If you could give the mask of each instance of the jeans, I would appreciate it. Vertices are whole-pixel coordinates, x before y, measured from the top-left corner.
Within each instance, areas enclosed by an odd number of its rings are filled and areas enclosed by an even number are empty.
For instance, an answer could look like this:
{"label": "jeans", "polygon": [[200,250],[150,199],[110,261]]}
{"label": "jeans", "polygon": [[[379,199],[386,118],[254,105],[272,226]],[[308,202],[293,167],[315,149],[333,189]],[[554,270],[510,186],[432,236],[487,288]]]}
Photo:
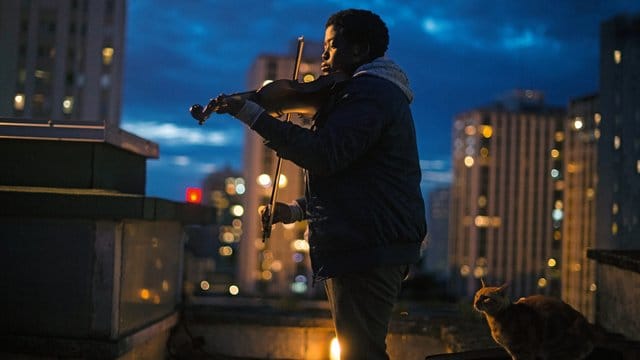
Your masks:
{"label": "jeans", "polygon": [[341,350],[341,360],[362,359],[389,359],[386,350],[386,337],[393,308],[401,287],[401,283],[408,271],[408,265],[401,265],[376,268],[356,273],[344,274],[325,280],[325,288],[329,301],[335,329]]}

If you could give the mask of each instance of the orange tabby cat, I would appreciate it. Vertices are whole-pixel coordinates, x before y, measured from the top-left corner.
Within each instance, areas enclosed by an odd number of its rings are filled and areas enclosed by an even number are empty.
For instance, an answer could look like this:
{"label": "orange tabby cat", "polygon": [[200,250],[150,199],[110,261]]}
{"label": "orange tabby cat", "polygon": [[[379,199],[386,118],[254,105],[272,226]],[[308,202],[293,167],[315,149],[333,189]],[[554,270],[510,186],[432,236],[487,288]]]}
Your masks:
{"label": "orange tabby cat", "polygon": [[577,311],[567,304],[555,298],[541,295],[528,296],[512,303],[505,294],[506,285],[499,287],[486,287],[483,281],[483,287],[476,292],[473,305],[475,309],[483,313],[489,325],[493,339],[509,353],[513,360],[533,360],[537,359],[552,360],[578,360],[586,358],[594,347],[594,334],[588,321]]}

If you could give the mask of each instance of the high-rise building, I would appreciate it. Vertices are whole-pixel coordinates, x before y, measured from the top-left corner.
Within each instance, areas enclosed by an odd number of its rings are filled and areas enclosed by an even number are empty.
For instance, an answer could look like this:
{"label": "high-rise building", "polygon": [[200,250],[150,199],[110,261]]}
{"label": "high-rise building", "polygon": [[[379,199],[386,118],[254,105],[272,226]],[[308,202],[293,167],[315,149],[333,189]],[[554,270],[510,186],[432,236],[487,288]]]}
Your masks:
{"label": "high-rise building", "polygon": [[565,138],[562,152],[554,152],[553,156],[563,159],[564,185],[562,206],[557,210],[562,212],[563,224],[561,235],[562,240],[561,297],[591,321],[595,321],[595,299],[596,283],[595,264],[586,258],[586,249],[596,247],[596,199],[598,144],[600,132],[601,115],[599,111],[599,97],[595,94],[571,100],[568,109],[568,115],[565,122]]}
{"label": "high-rise building", "polygon": [[561,251],[562,199],[563,182],[561,160],[553,155],[562,148],[564,109],[544,105],[543,93],[529,90],[519,90],[510,94],[495,104],[462,113],[455,117],[453,129],[453,181],[452,185],[449,233],[450,248],[451,292],[463,296],[471,296],[480,286],[480,278],[488,284],[499,285],[509,282],[511,295],[520,296],[538,293],[559,295],[559,271]]}
{"label": "high-rise building", "polygon": [[[319,287],[311,288],[311,273],[308,255],[308,246],[304,235],[306,228],[306,222],[285,225],[277,223],[273,228],[270,239],[263,243],[261,222],[258,214],[259,208],[270,202],[277,162],[277,157],[274,151],[266,146],[260,136],[248,130],[246,136],[244,157],[246,186],[244,231],[239,251],[239,275],[240,287],[242,292],[275,296],[299,295],[308,296],[318,291]],[[270,80],[292,78],[295,61],[295,51],[290,55],[261,55],[255,61],[249,73],[248,88],[257,89]],[[281,202],[289,202],[303,196],[305,183],[303,170],[289,161],[283,159],[279,183],[277,200]],[[320,75],[320,53],[317,44],[305,45],[304,53],[310,55],[301,61],[298,81],[312,81]],[[309,120],[293,115],[289,120],[304,126],[309,126]]]}
{"label": "high-rise building", "polygon": [[118,126],[120,119],[126,4],[125,0],[93,0],[89,1],[71,0],[34,0],[28,1],[0,0],[0,47],[2,54],[0,58],[0,116],[55,120],[103,122],[109,126]]}
{"label": "high-rise building", "polygon": [[600,95],[601,121],[599,128],[601,135],[598,141],[598,180],[596,193],[597,247],[607,249],[635,249],[640,248],[640,85],[640,14],[633,15],[621,15],[601,24],[600,63]]}

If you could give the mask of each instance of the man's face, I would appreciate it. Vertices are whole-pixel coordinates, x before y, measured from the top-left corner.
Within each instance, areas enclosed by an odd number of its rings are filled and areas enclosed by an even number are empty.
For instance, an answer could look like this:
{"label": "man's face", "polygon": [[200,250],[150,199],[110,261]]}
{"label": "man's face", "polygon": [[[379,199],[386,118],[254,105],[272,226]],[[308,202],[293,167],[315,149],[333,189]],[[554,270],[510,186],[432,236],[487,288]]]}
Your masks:
{"label": "man's face", "polygon": [[361,59],[358,55],[357,48],[346,40],[341,33],[340,29],[331,25],[325,29],[324,50],[322,54],[321,71],[325,74],[341,71],[350,74],[357,68]]}

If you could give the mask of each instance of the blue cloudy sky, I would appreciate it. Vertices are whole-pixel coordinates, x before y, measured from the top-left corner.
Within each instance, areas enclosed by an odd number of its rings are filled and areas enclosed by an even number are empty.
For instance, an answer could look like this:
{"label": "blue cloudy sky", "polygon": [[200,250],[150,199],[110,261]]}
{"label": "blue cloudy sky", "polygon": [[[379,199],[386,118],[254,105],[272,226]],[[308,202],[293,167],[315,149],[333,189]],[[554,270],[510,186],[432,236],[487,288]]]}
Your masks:
{"label": "blue cloudy sky", "polygon": [[508,0],[369,0],[340,1],[314,0],[196,0],[184,1],[162,0],[134,0],[128,2],[122,128],[160,144],[160,159],[148,161],[147,195],[182,201],[186,186],[199,186],[205,175],[226,166],[241,170],[245,128],[229,116],[214,116],[201,126],[187,114],[192,103],[203,103],[222,92],[228,93],[245,90],[246,74],[254,59],[263,53],[285,53],[300,34],[309,40],[322,41],[325,19],[335,11],[349,7],[369,9],[381,15],[389,27],[391,40],[388,55],[406,70],[416,95],[412,108],[417,129],[425,190],[450,182],[451,120],[458,113],[489,102],[508,91],[517,87],[544,91],[548,103],[563,106],[572,98],[595,92],[598,87],[599,26],[602,21],[622,12],[640,13],[640,0],[544,0],[530,1]]}

